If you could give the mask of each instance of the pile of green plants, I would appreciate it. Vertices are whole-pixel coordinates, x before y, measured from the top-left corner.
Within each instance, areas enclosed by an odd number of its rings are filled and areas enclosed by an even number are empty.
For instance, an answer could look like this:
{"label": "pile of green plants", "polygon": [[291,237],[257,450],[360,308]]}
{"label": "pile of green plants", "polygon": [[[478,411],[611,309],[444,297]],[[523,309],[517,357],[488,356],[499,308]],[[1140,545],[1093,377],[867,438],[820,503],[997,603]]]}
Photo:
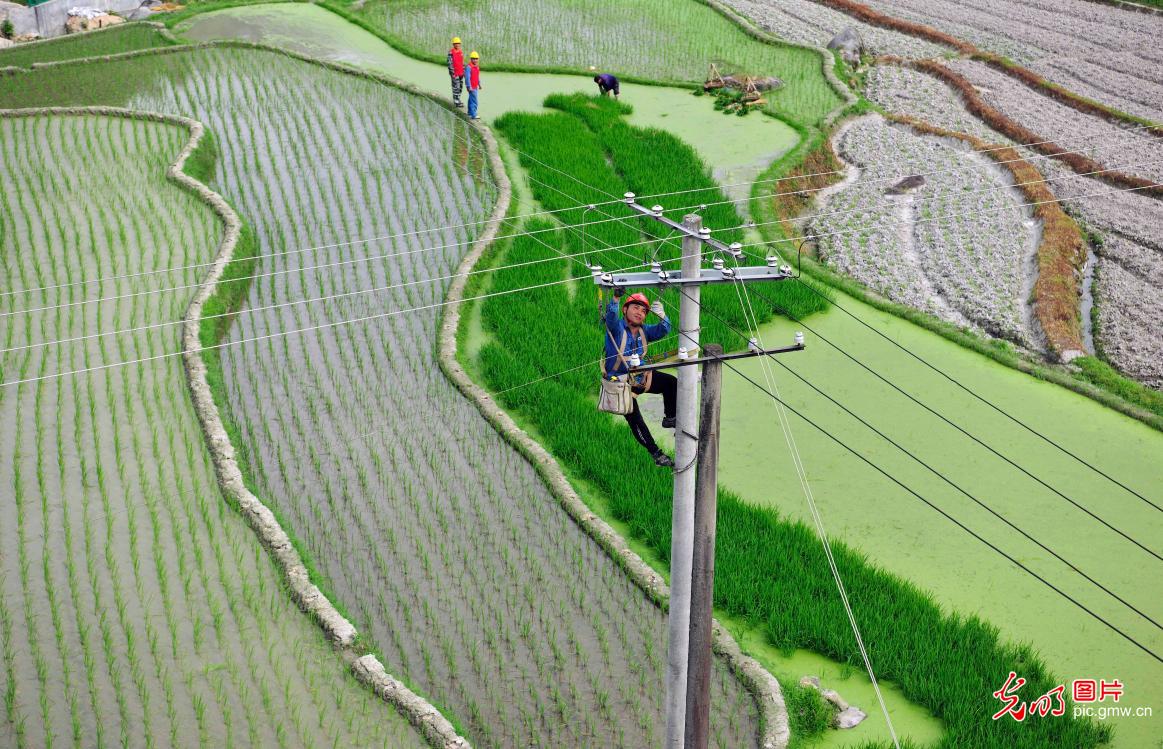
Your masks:
{"label": "pile of green plants", "polygon": [[[491,275],[492,291],[502,292],[579,276],[583,280],[487,299],[481,317],[492,340],[481,348],[478,363],[481,375],[503,406],[519,414],[570,473],[608,497],[610,512],[662,559],[670,555],[672,474],[658,469],[618,419],[596,410],[597,367],[539,380],[596,358],[600,354],[599,296],[582,267],[565,259],[501,270]],[[996,628],[976,618],[943,613],[929,595],[878,568],[841,543],[832,547],[880,678],[899,684],[905,696],[945,721],[944,747],[1093,747],[1110,738],[1110,729],[1090,722],[1048,719],[1018,722],[990,720],[997,703],[991,696],[1013,668],[1026,677],[1028,694],[1042,694],[1056,685],[1031,648],[1002,642]],[[546,105],[558,111],[542,115],[514,114],[499,119],[497,129],[525,155],[535,197],[549,210],[606,199],[630,190],[641,195],[683,189],[708,188],[703,192],[659,198],[657,202],[670,209],[705,200],[704,218],[711,228],[738,226],[740,218],[715,188],[692,150],[657,131],[628,126],[623,118],[629,109],[611,101],[572,96],[548,98]],[[789,651],[800,647],[858,667],[861,660],[817,537],[808,526],[782,519],[773,509],[755,507],[720,489],[715,603],[719,610],[764,628],[772,644]],[[592,249],[592,261],[611,269],[637,265],[641,251],[600,250],[656,236],[654,228],[633,220],[590,225],[585,241],[572,229],[516,238],[504,248],[506,265],[544,259],[557,250],[570,254]],[[735,288],[705,288],[702,340],[721,342],[730,350],[742,341],[730,328],[744,329]],[[716,233],[728,242],[740,237],[739,230],[726,228]],[[582,219],[580,210],[557,214],[566,223]],[[676,251],[667,243],[658,256],[673,263]],[[630,215],[622,205],[604,207],[611,216]],[[538,219],[528,229],[548,229],[553,225]],[[819,310],[799,308],[797,318]]]}
{"label": "pile of green plants", "polygon": [[737,89],[723,87],[706,93],[701,89],[694,90],[693,95],[702,96],[709,94],[714,98],[714,109],[724,114],[733,114],[737,116],[745,116],[757,107],[748,103],[743,92]]}

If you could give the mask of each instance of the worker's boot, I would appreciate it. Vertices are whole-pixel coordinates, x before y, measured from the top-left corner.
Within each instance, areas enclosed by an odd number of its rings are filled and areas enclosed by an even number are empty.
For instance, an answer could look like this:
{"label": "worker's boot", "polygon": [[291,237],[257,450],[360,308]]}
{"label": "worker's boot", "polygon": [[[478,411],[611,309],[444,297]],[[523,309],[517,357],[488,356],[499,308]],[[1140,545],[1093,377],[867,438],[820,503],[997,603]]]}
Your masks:
{"label": "worker's boot", "polygon": [[662,428],[666,429],[670,429],[675,428],[676,424],[676,418],[672,416],[668,417],[664,417],[661,422]]}
{"label": "worker's boot", "polygon": [[673,459],[664,453],[660,451],[652,455],[656,464],[661,467],[672,467],[675,465]]}

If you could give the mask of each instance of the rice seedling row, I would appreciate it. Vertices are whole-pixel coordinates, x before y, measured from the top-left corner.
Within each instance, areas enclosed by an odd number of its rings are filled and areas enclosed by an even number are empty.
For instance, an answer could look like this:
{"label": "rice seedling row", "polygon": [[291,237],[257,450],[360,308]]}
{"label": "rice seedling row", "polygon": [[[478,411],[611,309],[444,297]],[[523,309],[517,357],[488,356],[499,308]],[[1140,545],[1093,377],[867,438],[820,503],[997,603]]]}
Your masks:
{"label": "rice seedling row", "polygon": [[[1089,133],[1095,141],[1103,140],[1123,144],[1119,156],[1138,166],[1124,167],[1119,171],[1157,181],[1163,177],[1163,166],[1158,163],[1158,146],[1161,139],[1142,132],[1130,132],[1114,124],[1059,103],[1047,96],[1033,92],[1023,84],[981,62],[969,60],[956,60],[947,64],[950,69],[968,79],[986,102],[1020,125],[1039,134],[1042,138],[1070,142],[1071,137],[1081,132]],[[1105,166],[1112,166],[1109,159],[1097,159]]]}
{"label": "rice seedling row", "polygon": [[[288,601],[274,568],[245,524],[223,504],[188,402],[181,366],[173,358],[149,365],[114,369],[93,376],[43,380],[3,391],[0,400],[5,422],[13,425],[0,442],[4,514],[3,596],[4,723],[16,746],[169,746],[182,743],[316,745],[359,739],[392,746],[423,743],[406,722],[349,678],[312,624]],[[210,210],[163,179],[188,134],[168,125],[119,118],[42,116],[0,119],[0,161],[23,166],[4,170],[0,219],[8,229],[0,243],[6,287],[24,288],[73,282],[125,270],[191,264],[212,257],[220,230]],[[181,317],[187,295],[172,293],[13,317],[4,334],[5,347]],[[175,351],[177,332],[104,338],[8,353],[0,363],[7,379],[42,374]],[[4,311],[76,301],[93,295],[93,288],[67,286],[3,300]],[[332,695],[347,695],[344,710],[330,704]],[[71,158],[79,150],[91,156],[82,162]]]}
{"label": "rice seedling row", "polygon": [[798,44],[824,46],[842,30],[851,27],[857,31],[868,52],[872,54],[891,54],[909,58],[940,57],[948,51],[945,47],[910,35],[865,23],[843,13],[810,0],[784,0],[778,4],[756,0],[725,0],[726,5],[775,36]]}
{"label": "rice seedling row", "polygon": [[[1096,347],[1101,356],[1133,379],[1156,388],[1163,381],[1161,341],[1154,313],[1160,305],[1144,301],[1156,299],[1163,244],[1163,211],[1156,200],[1131,192],[1080,199],[1111,189],[1093,178],[1081,178],[1054,160],[1034,155],[1054,194],[1063,199],[1070,212],[1086,226],[1096,240],[1097,259],[1094,285],[1093,332]],[[964,104],[948,85],[916,70],[893,65],[876,66],[868,76],[867,96],[890,112],[919,117],[938,126],[972,134],[990,142],[1005,143],[1010,141],[968,113]],[[1117,129],[1112,132],[1117,140],[1101,141],[1083,146],[1085,155],[1093,155],[1096,160],[1118,159],[1115,166],[1137,160],[1121,151],[1126,134]],[[1063,137],[1063,143],[1078,144],[1079,131],[1075,131]]]}
{"label": "rice seedling row", "polygon": [[[857,181],[829,197],[822,217],[811,222],[807,230],[820,234],[818,252],[823,262],[898,301],[959,324],[969,324],[1029,348],[1040,348],[1039,333],[1026,306],[1036,271],[1034,261],[1038,235],[1036,224],[1019,206],[1025,201],[1018,192],[1005,189],[1011,180],[996,165],[964,145],[915,135],[878,117],[866,117],[847,126],[837,144],[841,156],[858,167]],[[924,185],[894,195],[893,176],[925,172]],[[882,156],[894,153],[893,162],[886,164]]]}
{"label": "rice seedling row", "polygon": [[361,5],[356,15],[367,20],[397,45],[418,57],[443,62],[449,33],[459,33],[470,47],[479,51],[487,65],[582,72],[592,66],[621,75],[658,82],[702,83],[712,60],[744,74],[779,77],[786,86],[765,96],[780,115],[802,123],[815,122],[843,102],[821,73],[823,61],[819,52],[790,44],[785,46],[765,43],[753,38],[708,5],[687,0],[631,0],[613,8],[602,0],[530,3],[519,0],[463,5],[424,0],[390,3],[374,0]]}
{"label": "rice seedling row", "polygon": [[1027,0],[1017,3],[994,0],[975,0],[969,3],[923,2],[916,0],[873,0],[866,4],[889,15],[934,26],[981,48],[1012,59],[1072,91],[1133,114],[1156,120],[1163,118],[1163,75],[1159,71],[1163,57],[1155,41],[1163,31],[1163,19],[1151,14],[1145,14],[1074,0],[1053,3],[1048,0]]}

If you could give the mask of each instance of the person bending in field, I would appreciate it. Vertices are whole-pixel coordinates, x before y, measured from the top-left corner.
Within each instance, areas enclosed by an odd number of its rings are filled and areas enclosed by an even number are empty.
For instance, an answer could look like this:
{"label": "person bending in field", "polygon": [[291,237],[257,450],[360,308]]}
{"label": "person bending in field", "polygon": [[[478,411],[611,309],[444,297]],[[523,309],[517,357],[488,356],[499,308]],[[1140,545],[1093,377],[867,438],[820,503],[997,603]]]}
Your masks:
{"label": "person bending in field", "polygon": [[619,81],[613,74],[604,73],[595,76],[593,80],[598,84],[600,95],[605,96],[612,92],[615,99],[619,98],[620,90]]}
{"label": "person bending in field", "polygon": [[448,72],[450,76],[454,106],[459,107],[463,106],[461,95],[465,77],[465,67],[460,37],[452,37],[452,45],[447,57]]}
{"label": "person bending in field", "polygon": [[[645,357],[648,343],[662,338],[670,332],[671,326],[660,299],[651,305],[642,293],[631,294],[621,306],[621,317],[618,310],[624,290],[617,288],[605,311],[606,340],[603,373],[606,377],[628,374],[628,361],[635,353],[641,360]],[[663,395],[664,412],[662,428],[673,428],[675,423],[677,380],[674,376],[660,371],[653,371],[633,376],[632,389],[636,396],[645,393],[654,393]],[[650,452],[656,464],[660,466],[674,466],[673,460],[659,449],[643,418],[635,396],[632,412],[625,415],[632,434],[637,441]],[[661,321],[651,325],[644,325],[648,311],[653,312]]]}
{"label": "person bending in field", "polygon": [[476,51],[472,51],[466,77],[468,88],[468,114],[471,120],[480,120],[477,114],[478,110],[478,93],[482,87],[480,81],[479,55]]}

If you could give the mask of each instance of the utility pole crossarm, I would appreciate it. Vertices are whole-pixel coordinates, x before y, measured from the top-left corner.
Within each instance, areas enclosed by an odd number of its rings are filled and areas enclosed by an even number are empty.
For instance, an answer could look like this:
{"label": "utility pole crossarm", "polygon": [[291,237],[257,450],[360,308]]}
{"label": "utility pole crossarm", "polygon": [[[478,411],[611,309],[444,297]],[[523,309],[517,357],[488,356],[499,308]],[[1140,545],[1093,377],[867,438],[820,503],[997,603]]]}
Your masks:
{"label": "utility pole crossarm", "polygon": [[[681,223],[666,217],[662,205],[647,208],[635,202],[634,194],[627,192],[624,199],[628,207],[640,214],[656,221],[683,235],[682,270],[664,270],[660,261],[653,262],[649,272],[604,272],[600,266],[590,266],[595,284],[602,288],[655,287],[675,286],[686,287],[727,283],[757,281],[780,281],[795,278],[792,267],[781,263],[777,255],[767,255],[765,266],[737,265],[745,257],[742,244],[738,242],[727,244],[712,237],[710,228],[700,226],[701,222],[692,223],[690,215]],[[707,248],[721,254],[713,259],[711,268],[701,268],[701,259],[706,250],[699,247]],[[736,265],[732,267],[725,266],[724,255],[735,259]],[[696,254],[693,264],[687,261],[687,254]]]}
{"label": "utility pole crossarm", "polygon": [[595,284],[605,288],[621,287],[626,288],[680,286],[679,287],[713,284],[759,281],[783,281],[794,277],[789,266],[779,267],[775,265],[710,268],[703,269],[699,275],[687,277],[680,271],[661,270],[661,263],[656,263],[659,267],[658,271],[608,273],[601,271],[600,267],[592,270]]}
{"label": "utility pole crossarm", "polygon": [[660,362],[632,367],[628,370],[631,375],[644,372],[658,370],[682,367],[714,362],[720,362],[759,356],[765,356],[803,350],[806,345],[802,343],[797,343],[791,346],[768,349],[755,349],[716,355],[709,355],[700,357],[683,359],[673,359]]}

